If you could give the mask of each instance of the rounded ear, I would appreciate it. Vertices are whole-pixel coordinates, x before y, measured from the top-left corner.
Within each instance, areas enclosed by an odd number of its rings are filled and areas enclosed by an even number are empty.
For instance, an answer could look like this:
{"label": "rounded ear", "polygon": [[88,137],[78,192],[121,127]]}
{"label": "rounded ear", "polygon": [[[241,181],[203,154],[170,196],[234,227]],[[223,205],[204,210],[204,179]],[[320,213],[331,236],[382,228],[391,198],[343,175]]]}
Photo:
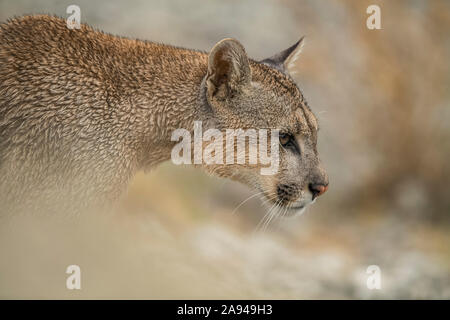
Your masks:
{"label": "rounded ear", "polygon": [[263,60],[261,62],[270,66],[277,69],[282,72],[292,74],[296,72],[296,62],[299,57],[302,50],[305,42],[304,37],[303,37],[293,45],[287,49],[286,49],[271,57]]}
{"label": "rounded ear", "polygon": [[208,72],[206,78],[207,89],[210,96],[222,100],[232,96],[235,94],[240,92],[244,86],[250,83],[251,79],[251,72],[247,55],[244,48],[237,40],[228,38],[220,41],[212,48],[208,58]]}

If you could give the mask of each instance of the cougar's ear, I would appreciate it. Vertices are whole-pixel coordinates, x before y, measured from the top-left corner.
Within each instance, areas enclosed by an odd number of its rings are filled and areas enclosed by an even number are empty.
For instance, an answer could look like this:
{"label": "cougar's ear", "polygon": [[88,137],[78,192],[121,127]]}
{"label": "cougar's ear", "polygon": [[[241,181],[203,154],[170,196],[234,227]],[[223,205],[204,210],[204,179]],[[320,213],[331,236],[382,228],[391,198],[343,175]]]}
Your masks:
{"label": "cougar's ear", "polygon": [[223,100],[239,92],[247,85],[251,83],[251,72],[248,59],[244,48],[237,40],[228,38],[220,41],[212,48],[208,58],[208,69],[206,79],[208,94],[212,97]]}
{"label": "cougar's ear", "polygon": [[272,67],[277,69],[282,72],[291,74],[295,73],[296,63],[299,57],[305,42],[303,36],[299,41],[292,46],[269,58],[262,60],[261,62]]}

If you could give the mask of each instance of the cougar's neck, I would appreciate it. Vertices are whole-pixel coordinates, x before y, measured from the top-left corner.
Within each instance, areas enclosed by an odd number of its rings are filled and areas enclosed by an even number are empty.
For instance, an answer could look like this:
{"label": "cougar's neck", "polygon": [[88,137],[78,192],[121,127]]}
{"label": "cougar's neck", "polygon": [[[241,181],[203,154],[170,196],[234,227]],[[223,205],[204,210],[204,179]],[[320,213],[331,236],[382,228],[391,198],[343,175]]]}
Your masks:
{"label": "cougar's neck", "polygon": [[133,77],[137,80],[135,84],[136,89],[132,96],[133,108],[140,111],[141,117],[135,129],[142,134],[143,146],[139,155],[141,167],[147,168],[166,160],[170,159],[171,151],[176,142],[171,141],[171,135],[174,130],[183,128],[189,131],[193,131],[194,121],[205,121],[208,117],[208,106],[205,102],[203,81],[207,71],[207,55],[201,52],[151,43],[145,43],[145,49],[137,61],[137,68],[133,68]]}

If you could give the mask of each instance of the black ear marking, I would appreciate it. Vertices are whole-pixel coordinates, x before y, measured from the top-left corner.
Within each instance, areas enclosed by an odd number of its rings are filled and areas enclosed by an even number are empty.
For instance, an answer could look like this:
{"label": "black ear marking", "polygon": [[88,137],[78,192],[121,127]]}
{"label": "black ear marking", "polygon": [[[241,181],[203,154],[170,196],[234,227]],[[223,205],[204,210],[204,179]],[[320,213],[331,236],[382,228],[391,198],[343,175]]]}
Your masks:
{"label": "black ear marking", "polygon": [[288,48],[270,57],[260,61],[260,62],[276,69],[282,72],[286,73],[287,71],[287,65],[289,61],[289,58],[300,52],[304,42],[304,37],[303,35],[295,44]]}

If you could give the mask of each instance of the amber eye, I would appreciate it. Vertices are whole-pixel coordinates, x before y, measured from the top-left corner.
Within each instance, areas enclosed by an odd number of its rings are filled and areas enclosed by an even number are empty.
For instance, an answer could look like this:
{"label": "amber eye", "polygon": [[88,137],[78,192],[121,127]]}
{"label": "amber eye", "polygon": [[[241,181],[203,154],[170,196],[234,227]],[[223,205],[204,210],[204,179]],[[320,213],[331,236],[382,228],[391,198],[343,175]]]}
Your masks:
{"label": "amber eye", "polygon": [[287,146],[291,140],[291,136],[287,134],[280,134],[279,137],[280,142],[282,146]]}

